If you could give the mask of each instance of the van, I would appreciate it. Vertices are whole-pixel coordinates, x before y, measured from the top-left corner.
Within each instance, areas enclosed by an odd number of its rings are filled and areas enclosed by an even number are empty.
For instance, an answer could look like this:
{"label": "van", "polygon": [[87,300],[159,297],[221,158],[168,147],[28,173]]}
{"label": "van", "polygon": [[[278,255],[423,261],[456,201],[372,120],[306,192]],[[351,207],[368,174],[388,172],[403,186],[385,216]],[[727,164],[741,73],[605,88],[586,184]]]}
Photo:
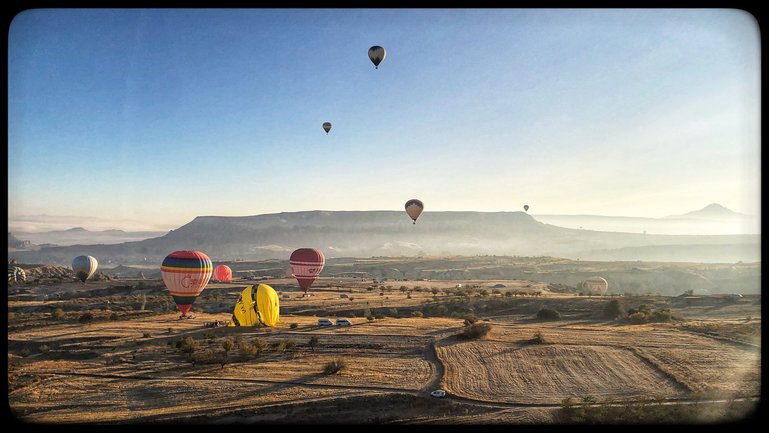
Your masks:
{"label": "van", "polygon": [[351,322],[348,319],[344,318],[340,318],[336,319],[336,325],[339,326],[351,326]]}
{"label": "van", "polygon": [[320,326],[329,326],[333,325],[330,319],[326,318],[319,318],[317,324]]}

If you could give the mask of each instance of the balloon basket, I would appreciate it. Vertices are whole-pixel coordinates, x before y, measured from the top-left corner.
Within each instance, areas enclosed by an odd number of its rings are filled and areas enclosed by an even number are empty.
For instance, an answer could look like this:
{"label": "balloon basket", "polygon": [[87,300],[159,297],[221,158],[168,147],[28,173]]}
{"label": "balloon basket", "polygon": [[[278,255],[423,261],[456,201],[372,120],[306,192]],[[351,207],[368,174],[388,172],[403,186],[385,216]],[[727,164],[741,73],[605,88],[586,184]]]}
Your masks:
{"label": "balloon basket", "polygon": [[179,318],[180,320],[185,319],[194,319],[196,316],[194,314],[184,315],[185,314],[179,316]]}

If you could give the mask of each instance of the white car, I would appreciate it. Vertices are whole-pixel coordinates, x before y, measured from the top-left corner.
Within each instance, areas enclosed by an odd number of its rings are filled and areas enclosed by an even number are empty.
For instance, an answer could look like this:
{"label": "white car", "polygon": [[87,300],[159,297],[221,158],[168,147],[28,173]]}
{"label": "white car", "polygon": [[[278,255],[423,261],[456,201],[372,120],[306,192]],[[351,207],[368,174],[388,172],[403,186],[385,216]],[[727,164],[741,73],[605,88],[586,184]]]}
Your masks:
{"label": "white car", "polygon": [[327,318],[319,318],[317,324],[320,326],[332,326],[333,324],[331,320]]}
{"label": "white car", "polygon": [[348,319],[344,318],[340,318],[336,319],[336,325],[339,326],[351,326],[351,322]]}
{"label": "white car", "polygon": [[434,397],[441,398],[445,397],[446,393],[445,391],[441,389],[438,389],[431,392],[430,395]]}

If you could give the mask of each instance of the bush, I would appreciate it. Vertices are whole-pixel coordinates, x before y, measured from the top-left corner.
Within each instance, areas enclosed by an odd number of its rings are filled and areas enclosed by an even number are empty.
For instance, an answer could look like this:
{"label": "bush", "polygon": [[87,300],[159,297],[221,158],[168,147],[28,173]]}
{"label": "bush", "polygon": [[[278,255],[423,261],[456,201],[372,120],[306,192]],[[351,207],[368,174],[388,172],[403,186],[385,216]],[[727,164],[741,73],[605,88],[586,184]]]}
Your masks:
{"label": "bush", "polygon": [[190,354],[190,360],[193,364],[222,364],[222,366],[226,363],[224,360],[225,357],[210,350],[206,350],[204,351],[200,351]]}
{"label": "bush", "polygon": [[116,319],[117,321],[119,317],[117,313],[116,312],[112,312],[110,316],[109,315],[109,319],[115,321]]}
{"label": "bush", "polygon": [[233,349],[234,349],[235,345],[235,343],[234,341],[230,339],[225,339],[222,344],[222,348],[226,351],[224,352],[228,352]]}
{"label": "bush", "polygon": [[603,310],[603,316],[608,319],[615,319],[619,317],[625,317],[627,313],[626,313],[618,300],[615,299],[608,302],[605,306]]}
{"label": "bush", "polygon": [[195,339],[190,336],[186,336],[181,340],[178,341],[176,347],[183,352],[188,353],[194,353],[198,347],[198,343]]}
{"label": "bush", "polygon": [[298,324],[296,323],[291,323],[290,326],[291,329],[296,329],[298,326]]}
{"label": "bush", "polygon": [[638,324],[647,322],[648,318],[648,316],[643,312],[639,311],[629,315],[628,317],[631,323]]}
{"label": "bush", "polygon": [[536,315],[538,319],[543,320],[556,320],[560,319],[560,313],[553,309],[544,307],[538,311]]}
{"label": "bush", "polygon": [[84,323],[89,322],[94,319],[92,313],[88,312],[86,312],[79,317],[78,320],[79,323]]}
{"label": "bush", "polygon": [[458,334],[460,338],[469,339],[478,339],[484,337],[491,329],[491,323],[475,323],[465,327],[462,332]]}
{"label": "bush", "polygon": [[660,310],[656,310],[651,314],[650,319],[651,321],[660,322],[668,322],[672,320],[672,314],[670,309],[664,309]]}
{"label": "bush", "polygon": [[242,342],[238,348],[241,355],[248,359],[257,355],[259,351],[257,349],[253,343],[249,342]]}
{"label": "bush", "polygon": [[252,343],[256,349],[257,353],[257,355],[263,351],[268,346],[268,342],[265,340],[258,337],[254,339]]}
{"label": "bush", "polygon": [[534,336],[534,337],[527,341],[531,344],[542,344],[546,343],[544,336],[539,330]]}
{"label": "bush", "polygon": [[412,317],[423,317],[423,313],[422,312],[418,310],[413,310],[411,314]]}
{"label": "bush", "polygon": [[314,336],[310,338],[307,344],[310,346],[311,350],[314,351],[314,348],[319,344],[319,340],[317,336]]}
{"label": "bush", "polygon": [[475,315],[473,314],[469,314],[465,316],[464,317],[464,325],[467,326],[471,325],[477,322],[477,319]]}
{"label": "bush", "polygon": [[324,366],[323,373],[329,375],[338,373],[343,369],[347,367],[343,359],[339,358],[329,362]]}
{"label": "bush", "polygon": [[377,319],[384,319],[385,317],[385,315],[380,313],[378,313],[374,316],[376,320]]}
{"label": "bush", "polygon": [[59,320],[63,318],[64,317],[64,313],[62,309],[60,308],[56,308],[52,313],[52,317],[57,320]]}

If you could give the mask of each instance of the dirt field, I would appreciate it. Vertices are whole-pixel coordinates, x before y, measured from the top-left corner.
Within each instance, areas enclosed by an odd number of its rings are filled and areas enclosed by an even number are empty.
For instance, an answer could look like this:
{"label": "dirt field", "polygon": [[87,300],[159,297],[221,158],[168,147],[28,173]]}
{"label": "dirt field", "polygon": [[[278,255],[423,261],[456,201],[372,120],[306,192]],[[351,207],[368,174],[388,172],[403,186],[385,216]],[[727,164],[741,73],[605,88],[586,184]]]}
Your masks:
{"label": "dirt field", "polygon": [[[195,319],[181,320],[160,280],[122,280],[32,285],[9,288],[8,355],[9,406],[18,421],[28,423],[186,423],[463,424],[557,424],[566,399],[612,404],[652,400],[669,403],[702,402],[711,399],[760,398],[760,295],[736,299],[720,297],[593,297],[550,292],[547,285],[520,280],[468,281],[414,281],[382,285],[351,278],[328,281],[303,298],[291,279],[263,279],[281,293],[281,325],[273,328],[204,327],[204,323],[229,320],[233,304],[246,282],[211,284],[195,302]],[[634,324],[625,319],[609,320],[600,316],[609,300],[618,300],[625,309],[670,309],[671,320]],[[459,338],[468,317],[490,325],[489,333],[478,339]],[[348,317],[351,327],[317,326],[318,317]],[[558,320],[539,320],[536,313],[546,307],[560,312]],[[448,392],[445,399],[430,398],[429,392],[440,387]],[[332,375],[323,370],[335,360],[343,367]],[[195,348],[185,352],[184,337],[194,338]],[[248,354],[244,346],[263,344],[260,352]]]}

